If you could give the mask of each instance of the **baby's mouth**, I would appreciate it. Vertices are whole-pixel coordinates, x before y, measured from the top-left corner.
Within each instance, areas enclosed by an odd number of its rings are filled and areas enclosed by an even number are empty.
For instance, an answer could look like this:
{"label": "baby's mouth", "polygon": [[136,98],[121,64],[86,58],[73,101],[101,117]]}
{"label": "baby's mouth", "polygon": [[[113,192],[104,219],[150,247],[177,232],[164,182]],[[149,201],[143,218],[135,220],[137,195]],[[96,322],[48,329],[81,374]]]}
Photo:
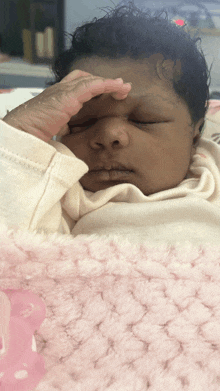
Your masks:
{"label": "baby's mouth", "polygon": [[89,173],[97,179],[103,181],[115,181],[126,180],[129,176],[133,174],[133,172],[132,170],[120,169],[109,169],[111,170],[103,169],[99,169],[101,170],[90,171]]}
{"label": "baby's mouth", "polygon": [[129,167],[117,162],[107,162],[105,163],[100,163],[93,167],[90,171],[91,172],[95,171],[95,172],[103,170],[107,171],[111,171],[115,170],[120,171],[134,171],[130,168],[132,167]]}

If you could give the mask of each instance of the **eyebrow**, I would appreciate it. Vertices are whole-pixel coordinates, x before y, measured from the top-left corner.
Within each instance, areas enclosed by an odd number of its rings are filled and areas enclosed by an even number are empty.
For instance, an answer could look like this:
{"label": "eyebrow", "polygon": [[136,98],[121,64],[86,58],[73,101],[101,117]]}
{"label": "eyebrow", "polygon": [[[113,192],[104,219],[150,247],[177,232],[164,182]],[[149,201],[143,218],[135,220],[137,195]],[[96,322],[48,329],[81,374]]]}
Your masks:
{"label": "eyebrow", "polygon": [[139,102],[141,99],[144,103],[148,103],[150,106],[153,103],[158,102],[159,104],[161,103],[165,103],[169,105],[169,106],[173,108],[173,105],[176,104],[177,101],[170,97],[166,97],[161,95],[156,95],[156,96],[152,93],[150,94],[146,94],[139,96]]}
{"label": "eyebrow", "polygon": [[[152,103],[152,95],[155,103],[155,97],[158,98],[159,98],[159,104],[164,102],[170,106],[172,109],[174,104],[175,105],[176,104],[176,100],[172,99],[169,95],[169,97],[167,97],[160,95],[156,95],[156,96],[152,93],[148,93],[150,94],[145,94],[138,96],[137,97],[137,98],[139,102],[138,106],[139,106],[141,102],[139,101],[142,100],[145,104],[145,102],[149,104]],[[91,100],[99,99],[103,94],[101,94],[92,98]],[[135,99],[133,96],[132,98],[132,94],[130,95],[131,99]]]}

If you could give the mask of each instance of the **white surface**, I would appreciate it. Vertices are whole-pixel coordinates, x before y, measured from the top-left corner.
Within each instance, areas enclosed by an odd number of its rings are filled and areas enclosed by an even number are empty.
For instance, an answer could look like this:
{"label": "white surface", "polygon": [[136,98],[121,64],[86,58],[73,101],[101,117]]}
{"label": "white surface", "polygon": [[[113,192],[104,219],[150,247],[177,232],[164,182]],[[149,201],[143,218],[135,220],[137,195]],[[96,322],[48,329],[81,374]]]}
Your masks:
{"label": "white surface", "polygon": [[4,117],[7,113],[7,110],[10,111],[16,107],[27,101],[31,99],[35,96],[41,93],[44,89],[42,88],[18,88],[13,91],[9,93],[0,93],[0,119]]}
{"label": "white surface", "polygon": [[22,60],[22,59],[17,58],[13,58],[8,62],[0,63],[0,74],[21,75],[29,76],[44,77],[49,77],[53,76],[53,75],[48,65],[31,64]]}

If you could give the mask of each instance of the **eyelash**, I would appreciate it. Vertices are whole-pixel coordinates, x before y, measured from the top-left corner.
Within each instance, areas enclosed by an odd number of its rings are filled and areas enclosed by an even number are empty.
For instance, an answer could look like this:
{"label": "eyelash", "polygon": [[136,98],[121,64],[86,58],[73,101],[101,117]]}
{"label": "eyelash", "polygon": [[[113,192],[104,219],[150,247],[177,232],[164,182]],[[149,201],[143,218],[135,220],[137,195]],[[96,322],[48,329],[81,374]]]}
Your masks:
{"label": "eyelash", "polygon": [[132,120],[131,121],[133,122],[140,125],[148,125],[155,124],[158,122],[143,122]]}
{"label": "eyelash", "polygon": [[[72,128],[70,125],[70,133],[71,131],[71,130],[78,127],[81,128],[85,127],[86,129],[84,130],[86,130],[92,126],[96,121],[97,120],[93,120],[91,121],[87,121],[84,123],[72,126]],[[144,122],[133,120],[129,120],[132,122],[140,126],[143,126],[155,124],[158,122],[154,121],[156,122]],[[91,125],[85,125],[90,122],[91,122],[93,122],[89,124]]]}

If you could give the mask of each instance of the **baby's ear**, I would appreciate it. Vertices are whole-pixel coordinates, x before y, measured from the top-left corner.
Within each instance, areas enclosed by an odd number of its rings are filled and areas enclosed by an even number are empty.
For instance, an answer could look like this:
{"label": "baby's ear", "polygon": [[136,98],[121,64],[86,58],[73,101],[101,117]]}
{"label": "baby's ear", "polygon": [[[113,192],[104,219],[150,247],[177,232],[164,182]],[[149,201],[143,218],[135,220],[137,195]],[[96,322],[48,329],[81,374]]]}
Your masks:
{"label": "baby's ear", "polygon": [[181,60],[180,62],[180,60],[176,60],[173,70],[173,80],[176,82],[180,80],[182,76]]}
{"label": "baby's ear", "polygon": [[163,60],[162,67],[163,75],[164,75],[166,79],[175,81],[176,82],[180,80],[182,75],[181,65],[181,61],[180,60],[176,60],[175,62],[172,60],[165,60],[164,62]]}
{"label": "baby's ear", "polygon": [[180,80],[182,75],[181,65],[181,61],[179,60],[174,61],[170,59],[164,59],[162,55],[157,55],[157,56],[156,68],[157,74],[160,78],[160,79],[172,81],[172,80],[176,82]]}

